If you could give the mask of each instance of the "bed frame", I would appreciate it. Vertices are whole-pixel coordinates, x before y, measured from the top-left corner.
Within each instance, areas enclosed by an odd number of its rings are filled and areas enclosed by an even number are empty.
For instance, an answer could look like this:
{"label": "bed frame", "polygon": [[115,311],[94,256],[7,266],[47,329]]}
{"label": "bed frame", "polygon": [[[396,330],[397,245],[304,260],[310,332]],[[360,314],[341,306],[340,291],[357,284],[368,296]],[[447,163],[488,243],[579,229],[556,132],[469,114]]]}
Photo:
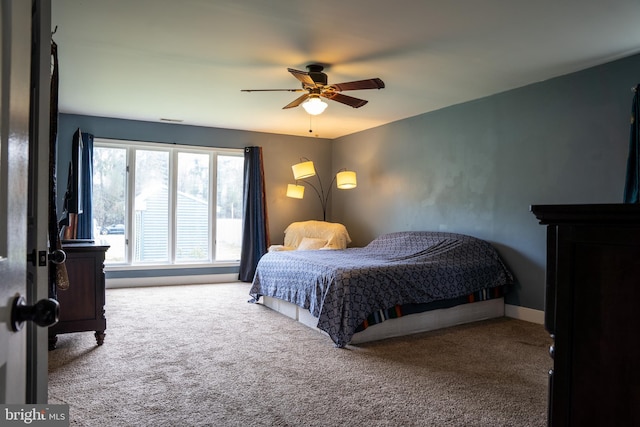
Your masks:
{"label": "bed frame", "polygon": [[[350,344],[356,344],[435,330],[462,324],[504,316],[504,298],[497,298],[488,300],[458,305],[450,308],[433,310],[415,314],[411,314],[396,318],[388,319],[383,322],[371,326],[353,335]],[[268,296],[261,296],[263,305],[297,321],[328,336],[325,332],[317,328],[318,319],[313,317],[309,311],[289,302]]]}

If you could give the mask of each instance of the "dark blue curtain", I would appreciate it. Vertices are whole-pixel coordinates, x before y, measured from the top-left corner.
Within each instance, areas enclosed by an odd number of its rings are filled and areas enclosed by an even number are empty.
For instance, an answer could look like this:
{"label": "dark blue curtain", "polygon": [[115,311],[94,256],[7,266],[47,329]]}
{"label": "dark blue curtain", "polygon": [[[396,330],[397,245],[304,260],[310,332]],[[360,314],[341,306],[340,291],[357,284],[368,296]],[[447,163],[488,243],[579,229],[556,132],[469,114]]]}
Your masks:
{"label": "dark blue curtain", "polygon": [[81,212],[78,216],[78,220],[77,239],[93,239],[92,189],[93,163],[93,151],[94,135],[81,132],[78,130],[81,134],[83,144],[79,159],[81,163],[79,179],[82,181],[79,190],[81,192],[80,199],[80,206]]}
{"label": "dark blue curtain", "polygon": [[267,251],[269,244],[268,222],[265,191],[264,172],[261,147],[246,147],[244,157],[243,211],[243,219],[242,244],[239,274],[239,280],[250,283],[253,279],[258,261]]}
{"label": "dark blue curtain", "polygon": [[630,134],[629,151],[627,163],[627,168],[624,193],[624,203],[639,203],[640,158],[639,140],[640,136],[640,84],[635,87],[635,92],[632,104],[631,119]]}

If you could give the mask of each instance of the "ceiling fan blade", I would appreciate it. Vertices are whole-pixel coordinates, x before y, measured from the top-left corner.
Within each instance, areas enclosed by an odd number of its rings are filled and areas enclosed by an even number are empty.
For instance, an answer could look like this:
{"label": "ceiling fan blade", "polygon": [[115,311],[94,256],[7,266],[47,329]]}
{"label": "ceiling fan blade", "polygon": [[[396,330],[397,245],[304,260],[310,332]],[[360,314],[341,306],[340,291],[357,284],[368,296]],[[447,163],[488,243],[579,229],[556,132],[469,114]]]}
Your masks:
{"label": "ceiling fan blade", "polygon": [[359,108],[363,106],[368,103],[368,101],[353,97],[334,92],[329,92],[325,93],[322,93],[321,96],[330,99],[350,106],[354,108]]}
{"label": "ceiling fan blade", "polygon": [[308,93],[299,97],[290,103],[283,107],[283,109],[287,109],[296,107],[303,103],[309,96],[309,94]]}
{"label": "ceiling fan blade", "polygon": [[306,87],[316,87],[316,84],[313,79],[309,76],[308,72],[306,72],[290,68],[286,69]]}
{"label": "ceiling fan blade", "polygon": [[381,79],[377,78],[369,79],[335,84],[330,85],[330,87],[337,91],[359,90],[368,89],[381,89],[385,87],[384,83]]}
{"label": "ceiling fan blade", "polygon": [[307,90],[303,89],[241,89],[241,92],[263,92],[278,91],[297,92],[302,92]]}

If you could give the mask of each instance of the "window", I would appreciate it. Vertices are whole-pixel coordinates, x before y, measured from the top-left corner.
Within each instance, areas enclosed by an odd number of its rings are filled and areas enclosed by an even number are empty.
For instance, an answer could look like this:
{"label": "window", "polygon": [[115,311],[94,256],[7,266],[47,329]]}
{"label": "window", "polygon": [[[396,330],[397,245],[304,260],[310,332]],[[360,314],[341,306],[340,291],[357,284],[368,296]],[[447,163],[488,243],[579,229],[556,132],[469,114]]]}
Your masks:
{"label": "window", "polygon": [[188,146],[169,146],[161,144],[103,140],[95,138],[94,145],[93,192],[94,233],[98,240],[110,245],[105,262],[111,265],[165,265],[210,264],[216,262],[237,262],[240,257],[242,221],[242,203],[244,158],[243,150],[227,150]]}

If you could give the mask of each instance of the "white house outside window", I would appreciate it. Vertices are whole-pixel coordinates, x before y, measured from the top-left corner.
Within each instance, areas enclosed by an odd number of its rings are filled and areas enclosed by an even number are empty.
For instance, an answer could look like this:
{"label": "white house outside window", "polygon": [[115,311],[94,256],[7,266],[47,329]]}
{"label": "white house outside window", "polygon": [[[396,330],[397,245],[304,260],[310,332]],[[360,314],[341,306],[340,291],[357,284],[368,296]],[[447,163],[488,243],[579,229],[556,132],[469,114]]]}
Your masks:
{"label": "white house outside window", "polygon": [[239,260],[241,247],[243,174],[244,158],[242,149],[219,149],[191,146],[106,140],[95,138],[94,143],[93,193],[94,234],[97,241],[111,246],[107,253],[106,265],[208,265],[223,262],[235,262]]}

